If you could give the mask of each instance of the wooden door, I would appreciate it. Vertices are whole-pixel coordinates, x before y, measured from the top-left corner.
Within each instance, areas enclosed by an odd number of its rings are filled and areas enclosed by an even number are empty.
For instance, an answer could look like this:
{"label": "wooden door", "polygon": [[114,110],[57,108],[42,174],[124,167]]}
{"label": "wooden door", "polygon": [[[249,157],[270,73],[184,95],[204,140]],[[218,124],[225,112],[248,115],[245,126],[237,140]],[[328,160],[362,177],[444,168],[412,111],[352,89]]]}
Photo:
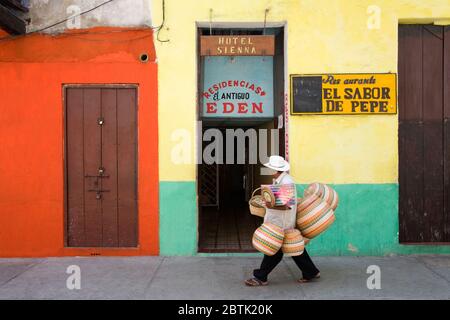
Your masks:
{"label": "wooden door", "polygon": [[421,25],[404,25],[399,28],[399,145],[399,196],[400,242],[420,243],[431,242],[450,242],[449,212],[450,208],[450,129],[448,120],[450,115],[449,91],[450,87],[449,71],[450,63],[450,36],[449,27]]}
{"label": "wooden door", "polygon": [[66,126],[65,145],[67,245],[71,247],[137,247],[137,185],[136,181],[137,125],[136,88],[118,88],[68,87],[65,92],[66,96]]}

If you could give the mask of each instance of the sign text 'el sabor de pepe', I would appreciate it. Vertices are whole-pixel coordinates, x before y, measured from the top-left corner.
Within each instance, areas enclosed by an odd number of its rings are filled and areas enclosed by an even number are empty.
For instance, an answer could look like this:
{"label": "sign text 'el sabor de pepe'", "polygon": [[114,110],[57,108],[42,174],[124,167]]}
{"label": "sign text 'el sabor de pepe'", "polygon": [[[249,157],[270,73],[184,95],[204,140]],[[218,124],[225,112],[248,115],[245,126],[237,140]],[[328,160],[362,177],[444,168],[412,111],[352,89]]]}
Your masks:
{"label": "sign text 'el sabor de pepe'", "polygon": [[291,114],[397,114],[396,74],[388,73],[381,74],[333,74],[311,75],[291,75]]}

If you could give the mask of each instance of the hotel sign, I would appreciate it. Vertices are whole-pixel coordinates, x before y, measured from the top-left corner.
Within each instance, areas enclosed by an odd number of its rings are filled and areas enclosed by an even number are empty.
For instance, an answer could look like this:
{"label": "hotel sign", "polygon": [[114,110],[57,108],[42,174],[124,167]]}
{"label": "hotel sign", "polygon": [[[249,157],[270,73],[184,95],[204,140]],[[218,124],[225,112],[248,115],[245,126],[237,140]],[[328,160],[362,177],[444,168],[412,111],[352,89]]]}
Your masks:
{"label": "hotel sign", "polygon": [[201,36],[200,51],[201,56],[270,56],[274,55],[274,36],[262,36],[264,35],[254,36]]}
{"label": "hotel sign", "polygon": [[331,74],[309,75],[291,75],[291,114],[397,114],[396,74],[390,73],[379,73],[377,74]]}
{"label": "hotel sign", "polygon": [[228,57],[213,56],[211,57],[205,57],[204,66],[203,82],[201,95],[202,105],[202,118],[266,118],[270,119],[274,117],[273,94],[273,57],[260,57],[245,56],[232,58]]}

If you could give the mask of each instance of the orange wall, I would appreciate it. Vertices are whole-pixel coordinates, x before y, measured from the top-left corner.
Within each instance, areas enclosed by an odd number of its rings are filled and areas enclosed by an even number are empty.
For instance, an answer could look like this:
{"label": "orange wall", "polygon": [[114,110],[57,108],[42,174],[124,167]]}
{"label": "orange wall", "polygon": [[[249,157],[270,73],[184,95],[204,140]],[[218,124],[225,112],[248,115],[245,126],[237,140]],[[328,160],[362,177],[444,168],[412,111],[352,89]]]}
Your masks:
{"label": "orange wall", "polygon": [[[0,39],[0,257],[13,257],[89,255],[94,252],[104,255],[158,255],[158,174],[157,69],[151,29],[141,29],[95,28],[53,36],[36,34],[5,41]],[[139,249],[84,249],[64,248],[63,131],[63,84],[78,84],[82,83],[111,84],[133,83],[139,85],[138,94],[138,162],[138,199]],[[137,59],[142,52],[149,53],[149,63],[142,63]]]}

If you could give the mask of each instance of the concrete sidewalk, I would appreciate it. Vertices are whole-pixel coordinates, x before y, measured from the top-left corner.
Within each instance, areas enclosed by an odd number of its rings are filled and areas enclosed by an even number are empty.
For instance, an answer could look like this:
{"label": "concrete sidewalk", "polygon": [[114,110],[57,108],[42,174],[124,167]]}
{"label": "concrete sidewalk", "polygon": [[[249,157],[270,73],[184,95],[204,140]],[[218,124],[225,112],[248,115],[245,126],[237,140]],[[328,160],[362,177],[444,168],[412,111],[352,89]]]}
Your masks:
{"label": "concrete sidewalk", "polygon": [[[300,277],[300,273],[292,259],[285,257],[278,267],[271,273],[270,285],[266,287],[251,288],[243,286],[243,280],[250,276],[253,269],[259,265],[261,259],[256,257],[122,257],[19,259],[0,259],[0,299],[450,299],[450,255],[434,256],[359,257],[317,257],[313,259],[321,271],[322,277],[319,281],[300,285],[294,281]],[[69,276],[66,271],[70,265],[78,265],[81,270],[81,290],[67,290],[66,281]],[[379,266],[381,271],[381,289],[369,290],[367,286],[368,273],[367,268],[371,265]]]}

